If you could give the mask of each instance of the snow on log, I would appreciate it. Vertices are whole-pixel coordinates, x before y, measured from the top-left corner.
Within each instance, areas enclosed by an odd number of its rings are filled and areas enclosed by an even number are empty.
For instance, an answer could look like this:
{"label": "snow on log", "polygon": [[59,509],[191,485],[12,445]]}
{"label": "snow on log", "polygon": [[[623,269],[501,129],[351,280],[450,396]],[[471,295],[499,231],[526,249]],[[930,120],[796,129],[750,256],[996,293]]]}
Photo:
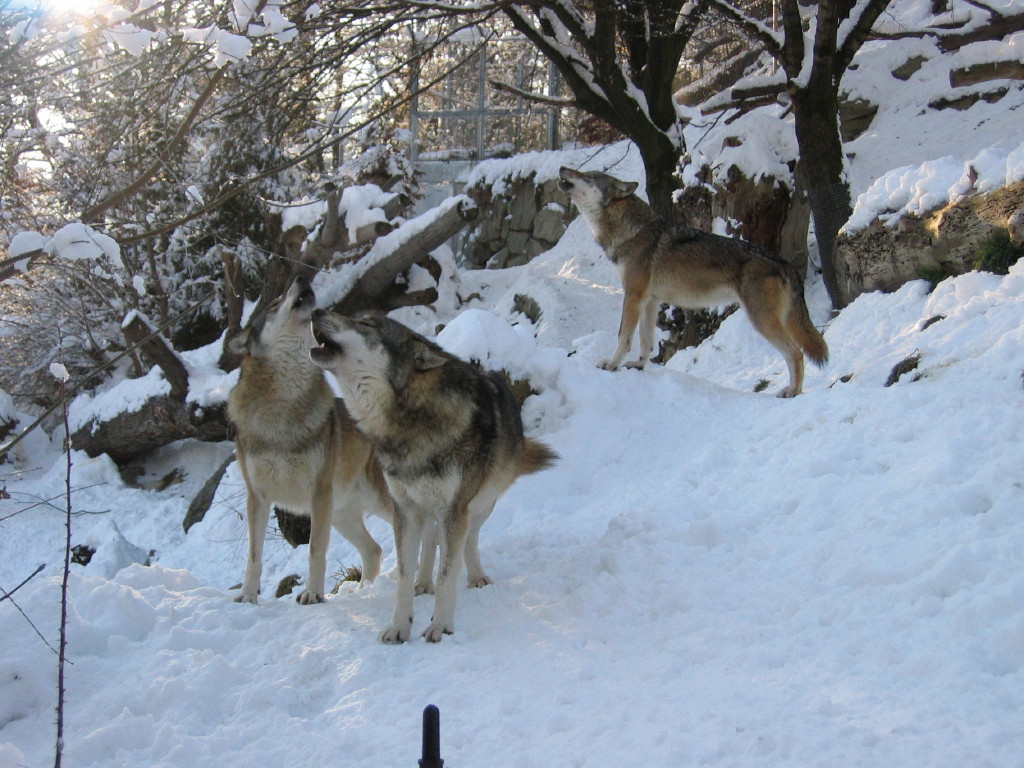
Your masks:
{"label": "snow on log", "polygon": [[[472,199],[464,194],[449,199],[436,208],[406,222],[390,233],[377,239],[371,249],[358,264],[358,273],[338,300],[329,300],[334,310],[344,314],[373,307],[389,295],[397,277],[444,243],[467,224],[478,216],[479,211]],[[390,298],[402,301],[398,296]]]}
{"label": "snow on log", "polygon": [[152,451],[176,441],[189,438],[207,442],[219,442],[229,438],[226,403],[203,407],[166,396],[155,396],[143,403],[138,410],[119,413],[109,419],[87,423],[72,433],[71,442],[74,448],[95,456],[105,453],[119,465],[146,455]]}
{"label": "snow on log", "polygon": [[1024,62],[1013,59],[999,61],[979,63],[952,70],[949,75],[950,86],[954,88],[973,85],[993,80],[1006,79],[1024,80]]}

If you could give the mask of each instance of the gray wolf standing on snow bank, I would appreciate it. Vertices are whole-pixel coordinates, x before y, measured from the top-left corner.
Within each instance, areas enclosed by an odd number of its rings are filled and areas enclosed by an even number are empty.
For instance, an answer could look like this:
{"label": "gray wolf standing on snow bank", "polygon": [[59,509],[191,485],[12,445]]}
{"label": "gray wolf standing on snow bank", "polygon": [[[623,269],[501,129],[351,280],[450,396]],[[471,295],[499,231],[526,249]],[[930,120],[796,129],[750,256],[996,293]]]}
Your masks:
{"label": "gray wolf standing on snow bank", "polygon": [[331,524],[360,552],[363,582],[372,581],[380,571],[381,548],[364,527],[363,512],[373,510],[390,520],[390,499],[369,443],[356,429],[342,402],[335,398],[321,370],[309,361],[308,350],[312,343],[310,321],[317,299],[307,280],[299,276],[281,299],[272,304],[264,323],[242,332],[228,343],[231,350],[242,356],[240,380],[229,395],[228,414],[236,429],[236,451],[247,491],[248,546],[244,579],[238,602],[256,602],[260,587],[263,548],[271,503],[278,503],[293,513],[310,515],[309,573],[305,589],[297,598],[301,604],[324,602],[326,556]]}
{"label": "gray wolf standing on snow bank", "polygon": [[804,353],[819,367],[828,361],[828,348],[823,337],[810,320],[798,271],[763,247],[685,227],[671,227],[634,193],[637,183],[621,181],[598,170],[584,173],[561,167],[559,187],[568,194],[590,226],[595,237],[619,272],[624,286],[624,299],[616,350],[600,367],[615,371],[629,351],[634,331],[639,321],[640,357],[626,367],[643,368],[653,350],[655,324],[661,302],[685,308],[703,308],[739,301],[754,326],[785,358],[789,371],[789,384],[777,396],[792,397],[801,392],[804,373]]}
{"label": "gray wolf standing on snow bank", "polygon": [[457,584],[464,556],[471,588],[491,583],[479,561],[478,534],[500,496],[518,476],[544,469],[553,463],[557,456],[542,443],[524,438],[519,405],[499,374],[482,372],[402,325],[383,316],[365,313],[349,318],[319,310],[313,314],[313,335],[318,345],[309,352],[314,363],[335,375],[347,406],[358,427],[372,442],[395,504],[394,525],[399,575],[391,623],[379,638],[386,643],[400,643],[409,639],[413,618],[414,574],[421,537],[430,543],[435,524],[441,548],[433,617],[423,636],[432,643],[453,632]]}

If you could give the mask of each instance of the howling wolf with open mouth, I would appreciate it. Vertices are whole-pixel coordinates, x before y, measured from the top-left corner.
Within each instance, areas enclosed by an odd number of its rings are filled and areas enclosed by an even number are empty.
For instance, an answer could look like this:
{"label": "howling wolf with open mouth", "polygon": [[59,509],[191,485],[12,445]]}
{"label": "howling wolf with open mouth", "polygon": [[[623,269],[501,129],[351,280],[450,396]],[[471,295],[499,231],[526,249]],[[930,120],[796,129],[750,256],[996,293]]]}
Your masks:
{"label": "howling wolf with open mouth", "polygon": [[596,239],[618,270],[623,283],[624,299],[615,352],[600,367],[614,371],[629,352],[634,331],[639,323],[640,355],[626,367],[643,368],[653,351],[655,326],[660,305],[666,303],[685,308],[701,308],[739,302],[757,331],[785,357],[789,373],[789,384],[777,396],[794,397],[802,391],[805,353],[819,367],[828,361],[828,347],[821,333],[812,325],[804,298],[802,281],[796,269],[773,253],[754,244],[685,227],[673,227],[658,215],[634,193],[638,183],[622,181],[600,171],[581,172],[562,166],[559,187],[567,193],[589,225]]}
{"label": "howling wolf with open mouth", "polygon": [[240,379],[228,398],[228,415],[236,430],[236,450],[247,493],[248,544],[245,571],[239,602],[257,602],[262,569],[262,554],[271,504],[276,503],[294,513],[310,515],[309,572],[305,588],[297,598],[304,604],[324,602],[327,548],[332,524],[360,552],[363,582],[372,581],[379,573],[381,548],[365,528],[363,512],[374,511],[391,520],[391,502],[369,442],[359,433],[341,401],[335,397],[322,371],[311,362],[307,353],[312,341],[310,321],[317,300],[308,280],[299,276],[282,297],[272,304],[264,320],[231,339],[229,349],[242,356]]}
{"label": "howling wolf with open mouth", "polygon": [[457,583],[465,557],[470,588],[492,583],[480,564],[478,535],[499,497],[518,476],[551,467],[557,456],[544,444],[524,437],[519,406],[505,381],[496,373],[483,372],[398,323],[378,314],[364,313],[348,318],[320,310],[313,314],[312,329],[317,346],[310,351],[312,362],[335,375],[344,401],[357,426],[372,443],[395,504],[394,525],[399,575],[391,623],[379,636],[384,643],[402,643],[409,638],[413,621],[414,575],[421,538],[431,542],[434,525],[441,548],[433,617],[423,636],[432,643],[453,632]]}

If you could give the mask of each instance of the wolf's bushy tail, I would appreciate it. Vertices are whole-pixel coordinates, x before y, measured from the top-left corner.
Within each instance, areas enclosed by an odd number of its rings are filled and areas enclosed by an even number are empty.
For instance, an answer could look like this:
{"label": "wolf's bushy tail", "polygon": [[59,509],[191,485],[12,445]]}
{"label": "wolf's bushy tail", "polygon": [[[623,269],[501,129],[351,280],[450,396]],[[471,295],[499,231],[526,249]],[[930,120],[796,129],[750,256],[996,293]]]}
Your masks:
{"label": "wolf's bushy tail", "polygon": [[523,456],[519,474],[529,474],[549,468],[557,461],[558,455],[545,444],[527,437],[524,441]]}
{"label": "wolf's bushy tail", "polygon": [[823,367],[828,361],[829,353],[827,344],[823,336],[811,321],[802,290],[798,288],[793,298],[793,303],[791,309],[790,330],[799,347],[810,360],[819,367]]}

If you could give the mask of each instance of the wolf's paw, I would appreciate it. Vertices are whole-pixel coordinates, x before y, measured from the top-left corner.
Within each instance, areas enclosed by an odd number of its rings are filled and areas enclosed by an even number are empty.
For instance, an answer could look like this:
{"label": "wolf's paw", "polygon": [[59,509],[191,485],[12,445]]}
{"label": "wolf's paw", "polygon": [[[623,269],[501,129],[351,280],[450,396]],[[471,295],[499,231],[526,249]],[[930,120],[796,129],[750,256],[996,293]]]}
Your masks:
{"label": "wolf's paw", "polygon": [[789,387],[786,387],[777,393],[776,397],[781,398],[786,398],[786,399],[795,397],[800,392],[794,391]]}
{"label": "wolf's paw", "polygon": [[400,627],[392,626],[382,632],[379,637],[380,642],[387,644],[400,644],[405,642],[409,639],[410,633],[410,625]]}
{"label": "wolf's paw", "polygon": [[625,368],[630,369],[643,370],[647,361],[642,359],[640,360],[633,361],[626,363]]}
{"label": "wolf's paw", "polygon": [[243,603],[258,604],[258,593],[242,593],[234,598],[234,602]]}
{"label": "wolf's paw", "polygon": [[484,574],[476,577],[470,576],[467,581],[468,588],[481,588],[485,586],[493,584],[493,580]]}
{"label": "wolf's paw", "polygon": [[609,371],[614,371],[618,369],[618,364],[614,363],[610,358],[599,363],[598,367],[604,370]]}
{"label": "wolf's paw", "polygon": [[437,622],[432,622],[424,632],[423,635],[427,642],[433,643],[437,643],[441,641],[444,635],[450,635],[454,633],[452,627],[446,624]]}
{"label": "wolf's paw", "polygon": [[418,583],[414,585],[414,591],[415,595],[434,594],[434,586],[432,582],[426,582],[422,583]]}
{"label": "wolf's paw", "polygon": [[298,595],[296,599],[299,604],[306,605],[321,603],[325,602],[325,598],[323,594],[307,589]]}

